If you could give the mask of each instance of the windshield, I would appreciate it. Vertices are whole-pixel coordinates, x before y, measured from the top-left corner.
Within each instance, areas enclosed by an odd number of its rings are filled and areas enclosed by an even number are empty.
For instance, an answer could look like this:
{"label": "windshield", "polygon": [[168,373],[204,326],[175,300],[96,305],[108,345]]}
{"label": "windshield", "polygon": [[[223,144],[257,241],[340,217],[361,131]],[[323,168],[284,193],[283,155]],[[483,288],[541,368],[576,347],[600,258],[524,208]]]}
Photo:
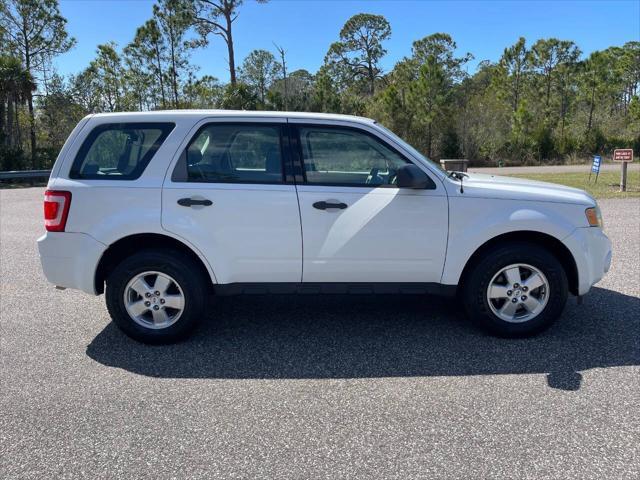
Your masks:
{"label": "windshield", "polygon": [[393,132],[378,122],[374,122],[376,126],[381,129],[394,140],[400,144],[409,151],[415,156],[431,164],[438,169],[436,171],[442,171],[439,164],[430,159],[409,144]]}

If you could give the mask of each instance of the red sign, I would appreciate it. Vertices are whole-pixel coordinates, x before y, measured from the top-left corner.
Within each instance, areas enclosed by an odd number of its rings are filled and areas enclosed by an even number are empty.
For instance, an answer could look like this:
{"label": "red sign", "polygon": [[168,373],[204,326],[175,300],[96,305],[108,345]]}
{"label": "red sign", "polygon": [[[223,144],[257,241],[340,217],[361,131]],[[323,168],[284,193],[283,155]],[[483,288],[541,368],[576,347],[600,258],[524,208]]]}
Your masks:
{"label": "red sign", "polygon": [[613,157],[613,161],[618,162],[633,162],[633,150],[631,149],[615,149],[614,152]]}

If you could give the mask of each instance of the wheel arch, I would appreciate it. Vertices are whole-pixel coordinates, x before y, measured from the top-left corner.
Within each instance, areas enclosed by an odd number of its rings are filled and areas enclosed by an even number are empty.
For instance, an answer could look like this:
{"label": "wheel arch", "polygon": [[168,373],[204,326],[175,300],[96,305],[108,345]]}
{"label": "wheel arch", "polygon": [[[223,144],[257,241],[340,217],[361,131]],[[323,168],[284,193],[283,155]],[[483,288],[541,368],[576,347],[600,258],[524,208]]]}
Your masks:
{"label": "wheel arch", "polygon": [[176,250],[182,252],[192,258],[201,269],[203,274],[211,280],[211,286],[217,282],[213,272],[200,255],[199,255],[189,246],[183,242],[171,236],[155,233],[142,233],[140,234],[134,234],[121,238],[113,243],[104,251],[96,269],[94,281],[96,294],[100,294],[104,293],[104,284],[109,275],[118,264],[124,259],[133,254],[142,250],[156,248]]}
{"label": "wheel arch", "polygon": [[468,274],[484,253],[498,245],[505,244],[511,242],[524,242],[533,243],[543,247],[553,254],[560,263],[565,271],[569,284],[569,291],[574,295],[578,295],[579,282],[578,269],[577,264],[573,255],[567,246],[554,236],[544,233],[536,231],[514,231],[501,234],[490,239],[477,248],[467,261],[460,277],[459,285],[463,284]]}

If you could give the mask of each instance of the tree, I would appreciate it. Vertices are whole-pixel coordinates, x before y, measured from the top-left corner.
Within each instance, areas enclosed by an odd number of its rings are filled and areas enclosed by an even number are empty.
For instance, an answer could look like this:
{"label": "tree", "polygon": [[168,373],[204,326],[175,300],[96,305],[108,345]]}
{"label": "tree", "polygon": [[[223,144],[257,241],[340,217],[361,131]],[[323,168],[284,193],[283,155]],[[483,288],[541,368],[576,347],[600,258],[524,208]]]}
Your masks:
{"label": "tree", "polygon": [[220,107],[224,109],[245,110],[255,110],[257,106],[257,98],[251,88],[245,84],[239,82],[235,84],[228,84],[224,90],[220,103]]}
{"label": "tree", "polygon": [[274,56],[269,51],[263,50],[253,50],[245,59],[240,70],[240,76],[242,80],[256,91],[262,107],[265,107],[265,100],[267,91],[281,69]]}
{"label": "tree", "polygon": [[157,0],[160,2],[153,6],[153,15],[166,47],[168,59],[168,77],[173,99],[173,107],[179,107],[179,92],[182,73],[188,68],[187,51],[201,44],[197,42],[188,42],[184,39],[187,31],[193,23],[191,3],[184,0]]}
{"label": "tree", "polygon": [[622,109],[625,115],[628,113],[630,104],[633,98],[637,96],[640,92],[640,41],[633,41],[625,43],[622,47],[613,47],[605,50],[611,54],[620,91],[620,97],[619,98]]}
{"label": "tree", "polygon": [[558,81],[558,70],[562,65],[575,64],[580,55],[580,51],[574,43],[570,41],[562,41],[555,38],[538,40],[532,47],[530,57],[532,66],[539,75],[543,85],[542,92],[544,96],[545,114],[545,118],[548,120],[551,114],[551,106],[552,88],[554,83]]}
{"label": "tree", "polygon": [[[313,109],[312,100],[315,78],[311,73],[303,69],[293,71],[286,76],[286,90],[284,83],[284,78],[275,79],[268,93],[269,103],[276,109],[280,110],[303,111],[310,111]],[[282,93],[286,91],[286,103]]]}
{"label": "tree", "polygon": [[416,115],[419,121],[425,125],[427,131],[426,150],[428,157],[433,155],[433,145],[436,134],[441,135],[450,129],[450,125],[446,124],[448,120],[446,112],[454,85],[466,77],[466,74],[461,67],[473,57],[469,54],[459,57],[454,56],[456,44],[448,34],[436,33],[413,43],[413,60],[406,65],[419,68],[416,80],[412,82],[410,90],[412,102],[416,107]]}
{"label": "tree", "polygon": [[0,146],[4,146],[17,149],[21,148],[20,141],[20,128],[18,118],[18,112],[20,107],[25,104],[27,100],[36,87],[30,74],[22,65],[19,58],[7,56],[0,56]]}
{"label": "tree", "polygon": [[184,94],[186,105],[190,108],[219,108],[222,99],[224,88],[220,83],[218,79],[212,76],[204,76],[200,79],[196,79],[191,76],[188,80],[184,87]]}
{"label": "tree", "polygon": [[288,86],[287,71],[286,56],[286,52],[283,47],[279,46],[276,44],[276,48],[280,56],[281,63],[280,64],[280,71],[282,72],[283,102],[284,106],[284,110],[288,110]]}
{"label": "tree", "polygon": [[[66,19],[60,15],[57,0],[6,0],[0,3],[0,30],[4,31],[9,41],[9,48],[20,56],[27,71],[35,78],[35,73],[46,61],[54,56],[70,50],[75,45],[75,39],[69,37],[66,31]],[[32,165],[36,169],[36,137],[33,98],[30,92],[27,99],[30,124],[30,138]]]}
{"label": "tree", "polygon": [[46,96],[38,97],[36,107],[39,113],[37,117],[38,143],[47,147],[48,157],[43,167],[50,168],[53,161],[67,138],[68,134],[87,113],[75,98],[73,90],[65,79],[57,74],[53,74],[49,80],[48,92]]}
{"label": "tree", "polygon": [[526,41],[524,37],[520,37],[518,41],[510,47],[505,49],[499,63],[502,75],[502,81],[507,90],[513,112],[517,112],[521,100],[525,77],[529,70],[529,66],[528,59],[529,53],[526,47]]}
{"label": "tree", "polygon": [[340,112],[340,98],[334,86],[330,75],[327,70],[327,66],[322,66],[316,75],[312,101],[314,110],[320,112]]}
{"label": "tree", "polygon": [[579,55],[579,49],[574,56],[558,66],[558,71],[557,90],[560,100],[560,106],[559,110],[560,120],[560,149],[564,152],[566,139],[565,136],[566,124],[567,116],[572,105],[575,95],[575,90],[574,86],[576,82],[576,78],[579,67],[577,60]]}
{"label": "tree", "polygon": [[391,36],[391,27],[385,16],[361,13],[350,18],[344,25],[340,32],[340,40],[331,45],[325,59],[325,63],[341,71],[348,81],[363,79],[368,83],[368,94],[373,95],[375,91],[375,80],[380,77],[382,71],[379,60],[387,53],[381,44]]}
{"label": "tree", "polygon": [[132,54],[128,44],[123,51],[123,62],[125,70],[124,75],[124,83],[127,87],[125,94],[124,104],[126,109],[136,109],[140,111],[150,109],[152,106],[151,97],[152,99],[151,91],[153,91],[153,76],[147,71],[145,62],[141,57]]}
{"label": "tree", "polygon": [[[474,73],[466,71],[471,54],[459,54],[455,41],[447,33],[435,33],[413,42],[411,55],[398,61],[391,72],[383,72],[384,49],[392,28],[383,16],[361,13],[347,20],[317,72],[297,70],[282,48],[275,44],[276,51],[252,50],[239,68],[235,66],[233,29],[244,0],[157,0],[150,19],[136,30],[134,39],[121,51],[113,42],[98,46],[94,60],[76,75],[63,78],[55,73],[55,56],[71,48],[74,42],[65,32],[66,22],[58,12],[58,0],[0,0],[0,165],[15,168],[25,167],[24,152],[31,155],[31,165],[48,166],[76,121],[91,112],[172,108],[203,108],[266,109],[331,112],[369,116],[386,125],[430,156],[463,155],[473,161],[494,164],[500,161],[520,164],[551,159],[558,162],[571,155],[574,159],[598,151],[606,154],[613,145],[640,148],[640,42],[632,41],[593,53],[582,59],[579,47],[569,40],[539,39],[530,47],[523,37],[504,49],[499,61],[482,60]],[[192,49],[206,44],[215,35],[224,38],[229,54],[230,82],[225,85],[212,76],[198,76],[190,60]]]}
{"label": "tree", "polygon": [[156,107],[167,108],[167,98],[165,88],[165,64],[167,56],[167,47],[163,40],[161,32],[156,19],[150,19],[142,26],[137,29],[134,39],[130,44],[125,47],[124,52],[126,60],[130,67],[139,66],[150,76],[152,80],[149,85],[151,100]]}
{"label": "tree", "polygon": [[117,52],[117,45],[113,42],[97,46],[97,57],[90,63],[89,70],[94,77],[97,88],[95,93],[97,97],[101,99],[102,104],[101,111],[113,112],[122,110],[122,104],[125,86],[124,83],[124,69],[120,58]]}
{"label": "tree", "polygon": [[403,59],[395,65],[394,69],[386,78],[388,85],[381,93],[379,97],[381,112],[385,117],[388,124],[392,129],[400,134],[403,138],[410,139],[412,127],[416,114],[416,105],[411,102],[409,93],[412,84],[416,79],[416,74],[417,68],[415,62],[411,59]]}
{"label": "tree", "polygon": [[[223,38],[227,46],[228,52],[228,60],[230,76],[230,84],[235,85],[237,80],[236,73],[232,27],[239,15],[239,9],[243,3],[243,0],[193,0],[193,21],[204,42],[206,42],[210,34],[218,35]],[[266,3],[268,0],[256,0],[257,3]]]}
{"label": "tree", "polygon": [[435,33],[414,42],[412,48],[413,58],[418,66],[427,62],[430,57],[439,65],[441,66],[446,76],[453,82],[458,82],[465,78],[467,74],[461,69],[465,64],[473,59],[473,54],[467,53],[461,57],[454,56],[457,45],[450,35],[443,33]]}
{"label": "tree", "polygon": [[433,153],[434,126],[434,122],[443,118],[444,108],[446,104],[448,95],[448,88],[446,72],[443,65],[439,62],[436,56],[431,55],[427,58],[425,63],[420,68],[418,78],[412,85],[411,91],[411,100],[413,104],[417,106],[417,114],[420,121],[426,125],[427,134],[426,143],[426,150],[427,156],[431,157]]}
{"label": "tree", "polygon": [[612,90],[612,79],[611,56],[605,51],[597,51],[592,53],[584,63],[580,80],[580,91],[582,99],[588,104],[588,118],[585,133],[586,137],[590,135],[594,122],[594,117],[598,104],[604,108],[611,103],[606,100],[615,95]]}
{"label": "tree", "polygon": [[[459,143],[459,149],[464,158],[473,159],[480,162],[493,161],[502,156],[512,154],[504,152],[513,150],[512,138],[518,138],[515,125],[518,125],[518,112],[512,112],[510,103],[505,101],[505,97],[502,90],[497,87],[497,79],[504,75],[503,69],[497,64],[485,60],[480,62],[474,75],[464,79],[460,84],[454,86],[451,96],[452,109],[447,113],[455,124]],[[519,110],[523,108],[525,100],[519,101]],[[513,154],[522,156],[522,151]]]}

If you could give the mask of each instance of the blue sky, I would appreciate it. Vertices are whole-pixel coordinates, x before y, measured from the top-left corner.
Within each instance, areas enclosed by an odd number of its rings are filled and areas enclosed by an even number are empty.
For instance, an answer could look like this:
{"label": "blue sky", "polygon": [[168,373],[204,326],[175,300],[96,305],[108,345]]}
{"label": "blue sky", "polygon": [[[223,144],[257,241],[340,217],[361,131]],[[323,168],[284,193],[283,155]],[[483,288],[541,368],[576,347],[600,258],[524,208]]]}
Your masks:
{"label": "blue sky", "polygon": [[[538,38],[556,37],[575,41],[585,54],[632,40],[640,40],[640,0],[584,1],[480,1],[376,0],[362,1],[340,0],[272,0],[266,4],[257,4],[251,0],[246,0],[234,28],[234,35],[237,65],[253,49],[261,48],[275,52],[273,41],[285,48],[290,70],[305,68],[313,73],[319,67],[330,44],[337,39],[339,31],[346,20],[355,13],[366,12],[384,15],[392,26],[392,38],[385,43],[388,53],[383,62],[384,70],[390,70],[396,61],[409,54],[414,40],[436,32],[449,33],[457,43],[460,53],[471,52],[476,58],[468,67],[473,73],[478,62],[487,59],[497,61],[505,47],[514,43],[522,35],[530,44]],[[96,45],[113,40],[121,47],[133,39],[136,28],[150,18],[153,1],[143,0],[60,0],[61,13],[68,19],[68,30],[77,40],[77,46],[70,52],[57,58],[56,65],[62,74],[78,73],[94,57]],[[199,75],[209,74],[227,82],[226,47],[219,37],[213,36],[208,47],[194,52],[191,62],[200,67]]]}

